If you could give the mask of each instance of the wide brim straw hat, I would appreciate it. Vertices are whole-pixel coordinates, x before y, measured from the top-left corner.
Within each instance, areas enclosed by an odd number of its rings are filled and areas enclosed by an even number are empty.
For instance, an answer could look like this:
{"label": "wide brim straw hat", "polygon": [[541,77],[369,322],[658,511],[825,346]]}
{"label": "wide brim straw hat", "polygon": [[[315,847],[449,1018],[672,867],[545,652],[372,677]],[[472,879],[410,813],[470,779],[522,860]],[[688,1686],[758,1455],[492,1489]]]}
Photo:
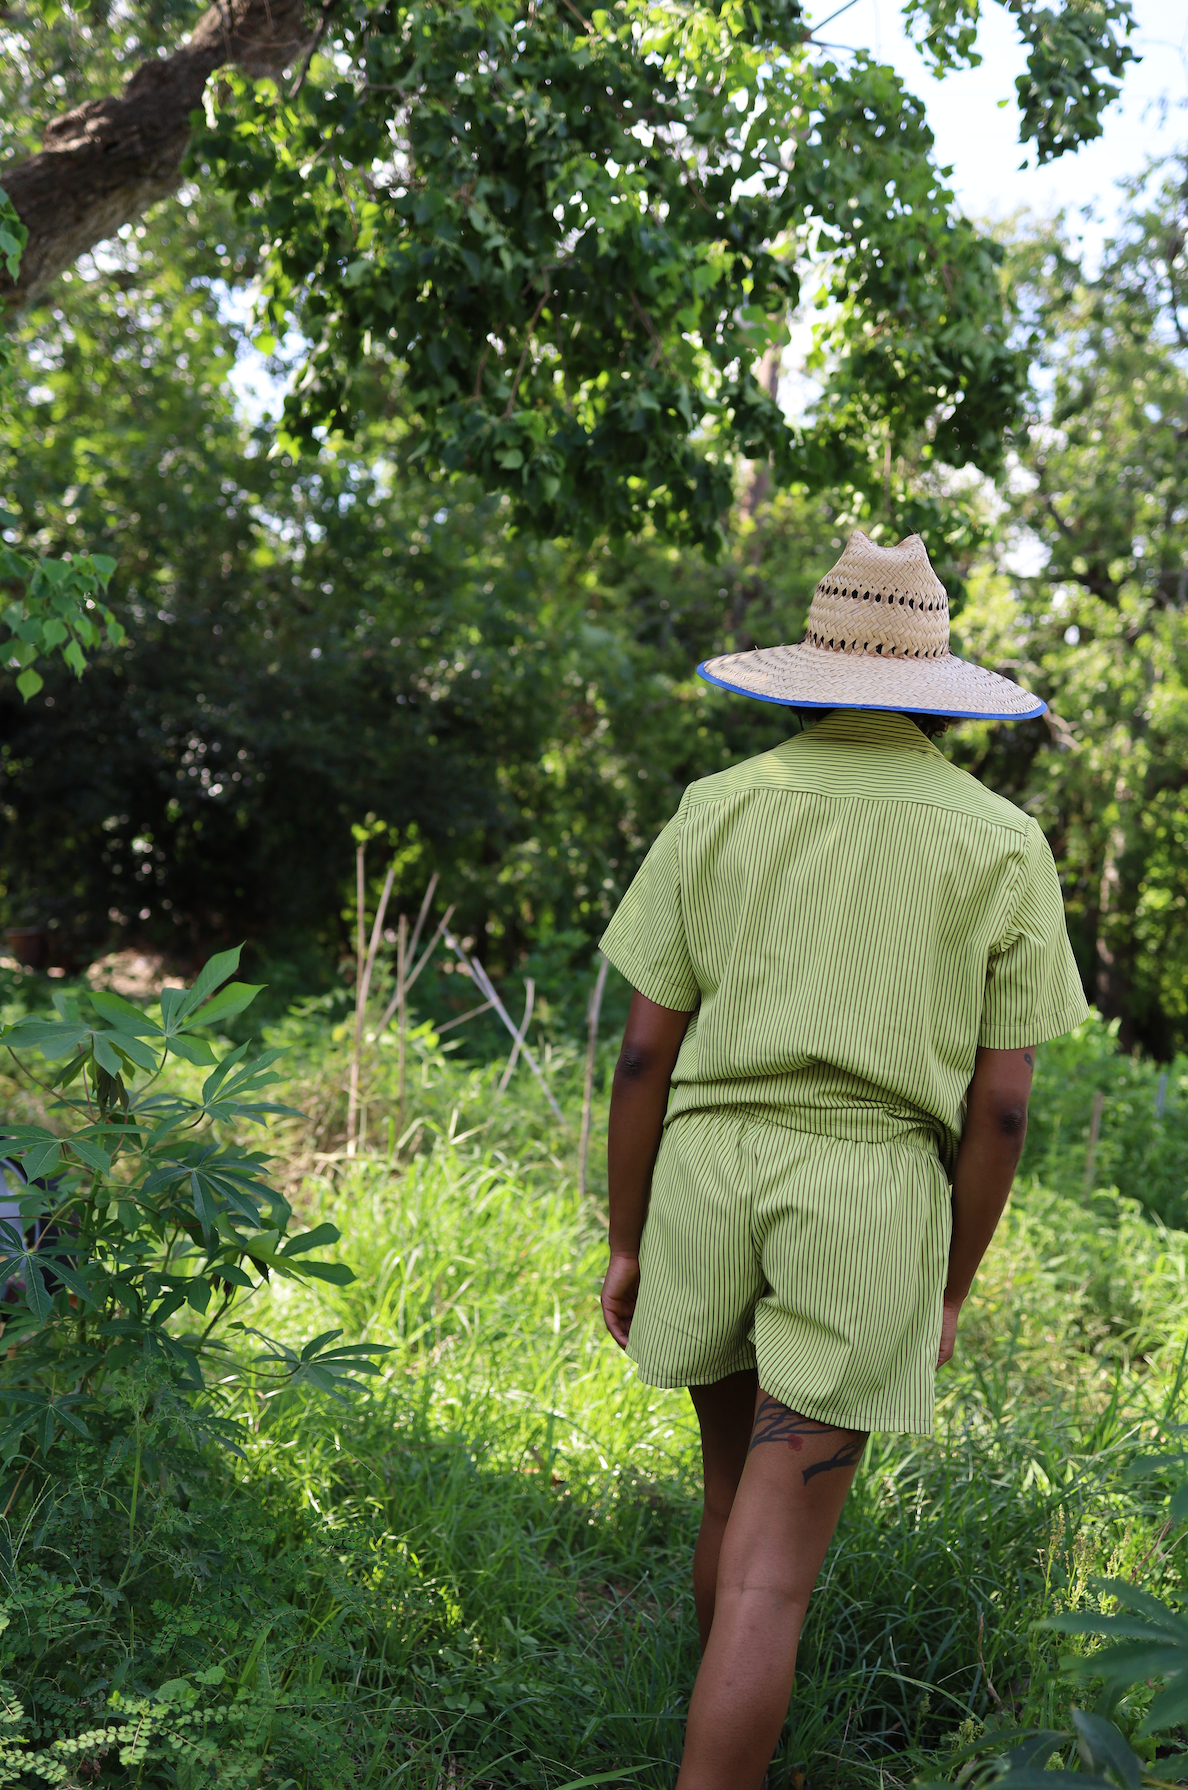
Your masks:
{"label": "wide brim straw hat", "polygon": [[901,711],[963,719],[1025,720],[1044,713],[1046,703],[1010,679],[957,657],[949,651],[949,610],[946,590],[933,570],[922,538],[913,534],[894,546],[882,547],[857,530],[851,534],[839,561],[816,587],[802,643],[723,655],[698,665],[698,673],[711,684],[767,702],[805,708],[839,707]]}

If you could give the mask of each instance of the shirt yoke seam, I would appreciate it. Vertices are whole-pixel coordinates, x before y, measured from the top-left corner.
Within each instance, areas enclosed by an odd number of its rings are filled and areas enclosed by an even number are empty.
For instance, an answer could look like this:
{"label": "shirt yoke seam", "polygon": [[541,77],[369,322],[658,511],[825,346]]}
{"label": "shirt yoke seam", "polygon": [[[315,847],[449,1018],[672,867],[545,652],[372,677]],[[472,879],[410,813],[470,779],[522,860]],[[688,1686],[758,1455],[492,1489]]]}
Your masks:
{"label": "shirt yoke seam", "polygon": [[[822,801],[852,801],[874,804],[898,803],[902,805],[936,808],[951,813],[959,813],[972,820],[1009,831],[1025,839],[1029,829],[1031,817],[1022,814],[1018,821],[999,819],[975,813],[967,808],[953,808],[940,801],[923,796],[869,795],[856,792],[842,795],[829,794],[816,790],[793,788],[776,788],[765,786],[764,793],[804,795]],[[690,801],[689,807],[710,805],[730,800],[741,794],[760,793],[757,788],[710,796]]]}

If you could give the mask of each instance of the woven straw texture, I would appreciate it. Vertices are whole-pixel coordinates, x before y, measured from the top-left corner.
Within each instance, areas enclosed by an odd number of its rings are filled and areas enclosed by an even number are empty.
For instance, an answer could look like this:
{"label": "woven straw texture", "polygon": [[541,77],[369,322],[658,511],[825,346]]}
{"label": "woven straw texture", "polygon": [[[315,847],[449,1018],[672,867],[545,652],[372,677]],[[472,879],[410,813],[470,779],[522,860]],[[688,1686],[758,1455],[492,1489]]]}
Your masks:
{"label": "woven straw texture", "polygon": [[1009,679],[956,658],[949,651],[948,594],[932,569],[923,540],[915,534],[893,547],[881,547],[854,530],[839,561],[816,587],[803,643],[717,657],[697,668],[707,680],[765,700],[793,705],[877,707],[976,718],[1023,719],[1041,714],[1047,705]]}

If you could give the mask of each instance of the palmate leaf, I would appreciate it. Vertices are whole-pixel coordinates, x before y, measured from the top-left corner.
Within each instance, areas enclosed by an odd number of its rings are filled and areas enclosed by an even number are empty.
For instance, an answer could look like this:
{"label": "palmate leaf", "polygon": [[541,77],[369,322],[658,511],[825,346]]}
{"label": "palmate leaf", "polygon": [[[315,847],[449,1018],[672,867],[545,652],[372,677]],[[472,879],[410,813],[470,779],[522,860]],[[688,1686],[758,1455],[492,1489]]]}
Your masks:
{"label": "palmate leaf", "polygon": [[0,1405],[23,1404],[25,1408],[0,1428],[0,1453],[5,1453],[29,1431],[37,1430],[36,1441],[44,1454],[51,1446],[59,1422],[81,1437],[88,1438],[89,1432],[79,1408],[89,1402],[84,1394],[72,1393],[57,1397],[38,1391],[23,1392],[5,1390],[0,1396]]}
{"label": "palmate leaf", "polygon": [[244,1334],[255,1336],[267,1346],[257,1358],[261,1363],[279,1364],[287,1370],[288,1383],[293,1387],[304,1386],[323,1392],[343,1403],[343,1390],[363,1390],[352,1376],[358,1373],[374,1373],[381,1371],[371,1357],[391,1353],[387,1345],[360,1344],[331,1347],[342,1334],[341,1328],[325,1332],[308,1341],[300,1351],[257,1330],[244,1326]]}

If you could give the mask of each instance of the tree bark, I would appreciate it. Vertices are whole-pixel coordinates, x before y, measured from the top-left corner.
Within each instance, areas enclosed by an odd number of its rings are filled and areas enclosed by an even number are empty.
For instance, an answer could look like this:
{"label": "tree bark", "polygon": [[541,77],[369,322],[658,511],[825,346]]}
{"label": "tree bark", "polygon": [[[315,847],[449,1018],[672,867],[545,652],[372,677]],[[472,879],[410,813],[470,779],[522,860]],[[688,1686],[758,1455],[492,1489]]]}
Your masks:
{"label": "tree bark", "polygon": [[278,76],[303,53],[314,35],[305,18],[304,0],[222,0],[202,16],[187,45],[169,57],[146,61],[132,74],[122,94],[89,101],[48,124],[40,153],[0,169],[0,182],[30,234],[15,283],[0,271],[0,314],[20,309],[39,298],[52,280],[89,249],[144,213],[151,204],[176,190],[190,134],[190,114],[200,106],[207,78],[219,67],[234,63],[252,77]]}

